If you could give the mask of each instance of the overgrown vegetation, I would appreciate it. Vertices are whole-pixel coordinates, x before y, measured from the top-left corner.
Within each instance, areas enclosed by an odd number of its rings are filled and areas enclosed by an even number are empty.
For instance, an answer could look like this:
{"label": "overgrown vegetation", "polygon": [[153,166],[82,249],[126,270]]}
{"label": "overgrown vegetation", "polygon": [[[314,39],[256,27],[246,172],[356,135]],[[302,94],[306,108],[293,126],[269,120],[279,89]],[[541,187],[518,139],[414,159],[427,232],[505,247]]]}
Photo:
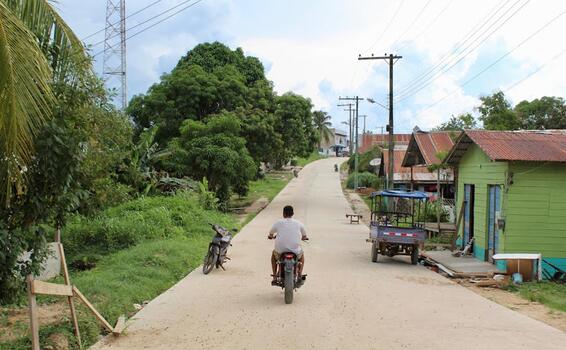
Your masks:
{"label": "overgrown vegetation", "polygon": [[[137,199],[106,210],[91,218],[77,215],[71,218],[63,233],[63,241],[71,271],[72,282],[83,292],[110,323],[114,323],[119,315],[126,314],[131,315],[135,310],[133,304],[152,299],[170,287],[194,268],[201,264],[209,242],[214,234],[206,222],[214,222],[229,228],[236,228],[236,222],[232,216],[213,210],[206,210],[200,205],[197,193],[181,192],[171,197],[149,197]],[[80,312],[81,330],[87,346],[97,340],[100,329],[89,312]],[[44,340],[52,332],[61,332],[72,339],[72,327],[66,318],[59,324],[42,328],[42,336]],[[29,336],[15,342],[0,344],[1,348],[29,349]],[[44,301],[53,302],[52,297]],[[24,301],[21,293],[19,300]]]}
{"label": "overgrown vegetation", "polygon": [[[369,164],[373,159],[381,157],[382,150],[379,146],[375,146],[369,150],[365,152],[360,154],[358,158],[358,169],[359,173],[368,172],[376,174],[378,170],[377,168]],[[355,171],[355,157],[353,156],[348,159],[348,164],[349,172],[351,173]]]}
{"label": "overgrown vegetation", "polygon": [[[358,187],[365,187],[377,189],[381,188],[381,181],[376,174],[367,172],[357,173],[358,183]],[[356,173],[351,173],[348,177],[346,183],[346,187],[350,189],[354,189]]]}

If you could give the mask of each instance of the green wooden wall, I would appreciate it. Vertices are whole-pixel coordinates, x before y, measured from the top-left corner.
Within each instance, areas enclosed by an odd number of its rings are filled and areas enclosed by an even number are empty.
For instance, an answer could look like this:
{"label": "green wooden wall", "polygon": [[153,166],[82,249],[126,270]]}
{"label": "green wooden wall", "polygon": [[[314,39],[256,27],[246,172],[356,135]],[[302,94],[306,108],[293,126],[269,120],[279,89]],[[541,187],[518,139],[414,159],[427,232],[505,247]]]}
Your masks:
{"label": "green wooden wall", "polygon": [[[563,268],[566,268],[566,164],[533,162],[492,162],[477,145],[472,145],[461,159],[458,167],[457,208],[461,208],[464,195],[464,184],[475,184],[474,226],[475,248],[474,255],[481,260],[485,260],[487,241],[487,227],[488,185],[501,185],[501,215],[506,221],[505,230],[500,230],[498,252],[504,253],[523,252],[542,253],[544,258]],[[460,238],[463,236],[463,223],[459,231]]]}
{"label": "green wooden wall", "polygon": [[509,185],[507,196],[508,202],[505,215],[507,220],[505,233],[506,239],[505,252],[525,252],[542,253],[544,258],[566,258],[566,164],[531,162],[509,162],[509,170],[512,175],[513,183]]}
{"label": "green wooden wall", "polygon": [[[501,208],[503,213],[505,212],[507,200],[504,185],[506,182],[508,167],[507,162],[493,162],[487,156],[477,145],[471,145],[460,161],[458,168],[457,201],[457,210],[460,211],[464,197],[464,184],[475,184],[474,225],[474,235],[475,239],[474,254],[479,260],[485,260],[486,249],[487,245],[487,229],[488,185],[502,185],[501,198]],[[498,252],[503,252],[506,239],[505,235],[500,233],[499,240]],[[459,232],[460,237],[463,237],[463,224],[462,222]]]}

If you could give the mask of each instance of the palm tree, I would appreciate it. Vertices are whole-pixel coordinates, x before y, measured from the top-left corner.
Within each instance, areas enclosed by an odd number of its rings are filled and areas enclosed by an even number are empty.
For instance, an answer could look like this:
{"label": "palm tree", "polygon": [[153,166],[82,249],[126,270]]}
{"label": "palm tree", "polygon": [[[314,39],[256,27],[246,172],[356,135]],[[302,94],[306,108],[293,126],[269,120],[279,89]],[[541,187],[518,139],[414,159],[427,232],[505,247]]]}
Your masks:
{"label": "palm tree", "polygon": [[331,122],[330,123],[331,117],[326,112],[322,111],[313,111],[313,119],[315,128],[318,132],[320,137],[319,138],[318,148],[320,149],[322,140],[329,142],[332,135],[332,131],[330,130]]}
{"label": "palm tree", "polygon": [[14,195],[23,194],[25,187],[26,171],[34,151],[34,139],[43,125],[52,115],[51,110],[56,100],[51,88],[52,84],[61,83],[75,83],[80,76],[91,70],[83,45],[73,32],[57,13],[48,0],[0,0],[0,202],[9,205]]}

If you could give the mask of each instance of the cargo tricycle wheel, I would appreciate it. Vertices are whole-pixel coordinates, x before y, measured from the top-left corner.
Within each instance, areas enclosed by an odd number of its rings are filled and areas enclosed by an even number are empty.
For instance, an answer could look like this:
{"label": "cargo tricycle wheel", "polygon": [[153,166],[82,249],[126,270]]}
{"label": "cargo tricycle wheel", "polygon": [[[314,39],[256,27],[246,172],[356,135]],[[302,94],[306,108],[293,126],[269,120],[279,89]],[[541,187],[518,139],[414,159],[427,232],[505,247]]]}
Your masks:
{"label": "cargo tricycle wheel", "polygon": [[418,263],[419,250],[417,245],[414,245],[412,249],[411,256],[411,262],[413,265],[417,265]]}
{"label": "cargo tricycle wheel", "polygon": [[371,251],[371,261],[375,263],[377,262],[378,258],[378,249],[377,242],[373,242],[372,244]]}

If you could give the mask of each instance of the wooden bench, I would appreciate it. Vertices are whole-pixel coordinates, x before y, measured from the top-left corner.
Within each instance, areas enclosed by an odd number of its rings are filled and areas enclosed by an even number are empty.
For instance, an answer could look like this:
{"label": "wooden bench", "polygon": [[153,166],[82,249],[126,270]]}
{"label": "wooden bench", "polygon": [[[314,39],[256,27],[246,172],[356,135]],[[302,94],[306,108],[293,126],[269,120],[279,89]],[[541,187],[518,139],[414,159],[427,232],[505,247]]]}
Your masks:
{"label": "wooden bench", "polygon": [[362,220],[363,216],[358,214],[346,214],[346,218],[349,218],[350,220],[350,224],[355,223],[359,224],[361,218]]}

